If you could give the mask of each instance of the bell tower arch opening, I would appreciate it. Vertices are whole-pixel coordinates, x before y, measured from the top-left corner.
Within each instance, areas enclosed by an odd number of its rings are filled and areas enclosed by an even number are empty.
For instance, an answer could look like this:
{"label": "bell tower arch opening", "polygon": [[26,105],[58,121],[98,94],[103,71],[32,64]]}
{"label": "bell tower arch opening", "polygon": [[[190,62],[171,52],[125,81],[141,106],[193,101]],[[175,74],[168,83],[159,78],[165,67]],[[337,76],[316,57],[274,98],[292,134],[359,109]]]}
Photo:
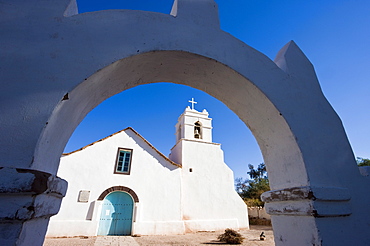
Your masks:
{"label": "bell tower arch opening", "polygon": [[198,121],[194,123],[194,138],[197,139],[202,139],[202,126],[200,122]]}

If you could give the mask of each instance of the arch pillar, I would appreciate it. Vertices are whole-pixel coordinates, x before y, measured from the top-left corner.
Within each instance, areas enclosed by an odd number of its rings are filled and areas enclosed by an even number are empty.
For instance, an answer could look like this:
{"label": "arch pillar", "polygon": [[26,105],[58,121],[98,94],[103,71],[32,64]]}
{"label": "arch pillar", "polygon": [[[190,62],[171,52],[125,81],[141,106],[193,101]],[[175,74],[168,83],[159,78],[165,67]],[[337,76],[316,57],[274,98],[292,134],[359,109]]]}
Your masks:
{"label": "arch pillar", "polygon": [[65,195],[67,190],[67,182],[64,180],[51,174],[35,170],[6,167],[0,169],[0,205],[1,209],[0,214],[0,245],[42,245],[44,240],[42,236],[36,236],[46,234],[48,221],[50,217],[58,213],[62,199]]}

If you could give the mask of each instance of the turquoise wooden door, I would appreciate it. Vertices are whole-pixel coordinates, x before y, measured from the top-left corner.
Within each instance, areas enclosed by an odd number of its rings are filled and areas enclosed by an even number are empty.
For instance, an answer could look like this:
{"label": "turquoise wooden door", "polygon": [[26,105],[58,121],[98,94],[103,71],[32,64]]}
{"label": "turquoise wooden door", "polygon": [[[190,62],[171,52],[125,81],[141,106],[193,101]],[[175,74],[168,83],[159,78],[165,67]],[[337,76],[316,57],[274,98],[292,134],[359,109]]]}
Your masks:
{"label": "turquoise wooden door", "polygon": [[131,235],[132,222],[133,212],[133,207],[134,203],[132,198],[127,192],[116,191],[109,194],[105,197],[103,201],[101,214],[98,232],[98,235]]}

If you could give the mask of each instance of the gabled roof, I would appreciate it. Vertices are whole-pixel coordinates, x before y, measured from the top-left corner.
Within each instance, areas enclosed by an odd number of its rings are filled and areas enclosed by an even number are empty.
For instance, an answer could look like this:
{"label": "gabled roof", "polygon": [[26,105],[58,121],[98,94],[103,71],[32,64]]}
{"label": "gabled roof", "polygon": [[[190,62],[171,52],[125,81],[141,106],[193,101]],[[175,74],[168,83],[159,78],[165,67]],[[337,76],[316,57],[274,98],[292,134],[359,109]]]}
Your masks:
{"label": "gabled roof", "polygon": [[181,168],[183,166],[180,164],[178,164],[169,159],[168,157],[163,154],[158,150],[149,142],[142,136],[132,128],[130,127],[128,127],[124,129],[110,135],[106,137],[89,144],[81,148],[71,152],[67,153],[63,153],[62,156],[67,156],[80,151],[99,142],[103,141],[113,136],[125,131],[130,130],[134,133],[140,138],[150,147],[155,151],[167,161],[171,163],[173,165]]}

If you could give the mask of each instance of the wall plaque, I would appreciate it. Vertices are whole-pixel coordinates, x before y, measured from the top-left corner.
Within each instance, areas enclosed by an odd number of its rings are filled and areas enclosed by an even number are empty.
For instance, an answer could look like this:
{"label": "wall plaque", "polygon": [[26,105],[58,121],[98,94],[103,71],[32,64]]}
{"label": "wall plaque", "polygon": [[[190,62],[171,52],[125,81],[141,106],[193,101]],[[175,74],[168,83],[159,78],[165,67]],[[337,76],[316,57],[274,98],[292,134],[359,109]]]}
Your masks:
{"label": "wall plaque", "polygon": [[88,202],[90,193],[91,192],[86,190],[82,190],[79,192],[78,201],[79,202]]}

